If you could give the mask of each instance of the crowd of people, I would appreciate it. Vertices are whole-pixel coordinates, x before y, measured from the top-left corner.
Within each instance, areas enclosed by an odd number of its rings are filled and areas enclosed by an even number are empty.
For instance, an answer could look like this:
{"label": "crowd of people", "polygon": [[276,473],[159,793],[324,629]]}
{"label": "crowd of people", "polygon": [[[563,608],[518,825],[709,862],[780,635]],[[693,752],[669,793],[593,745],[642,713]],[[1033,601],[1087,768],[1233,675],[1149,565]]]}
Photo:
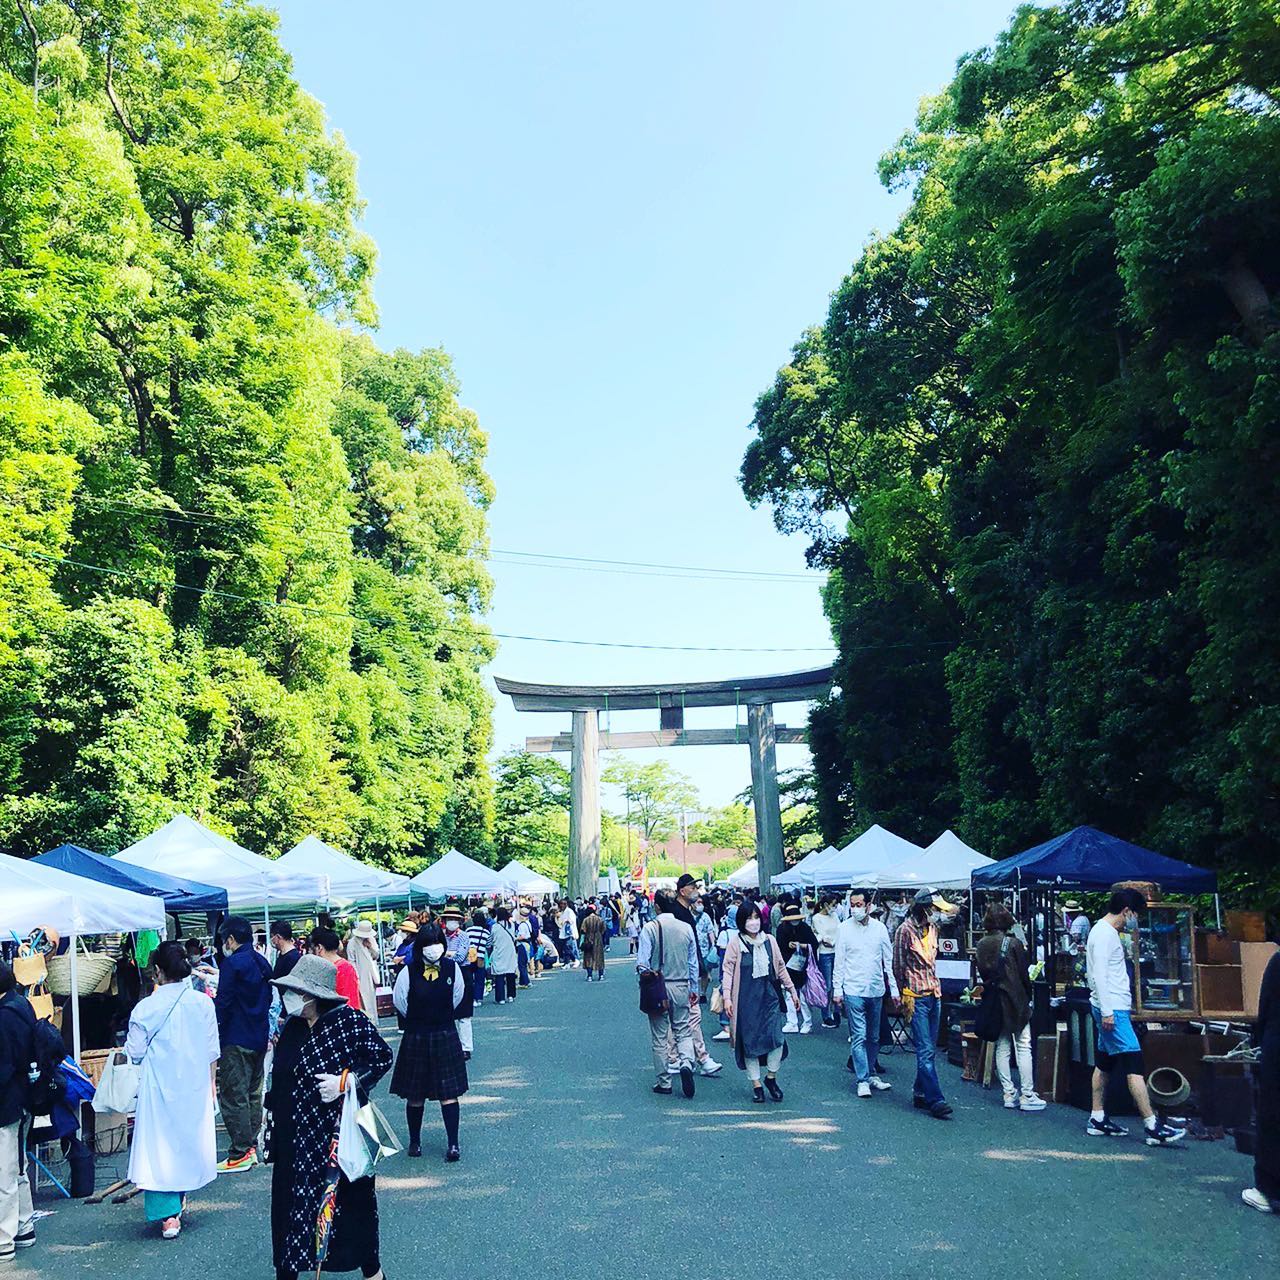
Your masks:
{"label": "crowd of people", "polygon": [[[935,1066],[942,992],[936,969],[939,933],[957,907],[930,888],[884,906],[859,889],[815,901],[711,889],[686,873],[672,891],[607,893],[575,902],[451,903],[403,917],[396,929],[365,919],[352,922],[345,936],[324,916],[301,938],[287,920],[276,921],[264,939],[240,916],[221,920],[213,955],[197,942],[161,942],[150,958],[151,991],[132,1009],[123,1048],[139,1069],[129,1177],[143,1192],[144,1213],[167,1240],[179,1236],[187,1197],[217,1177],[271,1164],[271,1247],[278,1280],[318,1268],[381,1276],[375,1179],[335,1173],[335,1135],[349,1091],[362,1103],[389,1071],[391,1094],[404,1102],[408,1158],[419,1158],[427,1102],[439,1106],[446,1163],[460,1160],[460,1106],[476,1044],[474,1014],[487,1001],[506,1006],[553,968],[583,972],[588,982],[604,981],[605,957],[615,939],[625,936],[647,1007],[656,1094],[695,1096],[696,1078],[721,1074],[704,1041],[703,1005],[719,1022],[712,1040],[728,1043],[756,1104],[780,1103],[789,1035],[842,1029],[856,1099],[891,1093],[879,1062],[885,1018],[895,1019],[916,1060],[911,1104],[939,1121],[953,1117]],[[1147,1092],[1122,939],[1146,904],[1139,891],[1121,888],[1096,924],[1078,932],[1098,1037],[1092,1108],[1085,1133],[1110,1139],[1126,1132],[1105,1110],[1109,1077],[1122,1071],[1150,1146],[1172,1146],[1185,1132],[1156,1114]],[[23,1155],[37,1024],[7,965],[0,961],[0,1261],[36,1241]],[[1031,986],[1026,945],[1007,906],[987,907],[975,965],[991,996],[995,1071],[1007,1109],[1043,1112],[1031,1068]],[[1270,1212],[1280,1206],[1280,1149],[1275,1098],[1280,1059],[1280,962],[1277,956],[1266,971],[1259,1024],[1261,1095],[1255,1185],[1244,1192],[1245,1203]],[[326,1203],[330,1217],[323,1258],[318,1258],[317,1212]],[[228,1137],[221,1161],[215,1146],[215,1096]],[[381,1011],[401,1032],[394,1054],[380,1024]],[[390,1007],[379,1010],[379,988],[389,984]]]}

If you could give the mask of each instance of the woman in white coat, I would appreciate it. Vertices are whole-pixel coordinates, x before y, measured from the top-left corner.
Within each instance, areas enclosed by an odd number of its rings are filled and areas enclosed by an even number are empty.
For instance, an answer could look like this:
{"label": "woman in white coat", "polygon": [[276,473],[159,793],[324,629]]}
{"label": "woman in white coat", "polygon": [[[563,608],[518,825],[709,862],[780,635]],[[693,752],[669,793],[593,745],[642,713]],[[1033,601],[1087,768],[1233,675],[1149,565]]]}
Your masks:
{"label": "woman in white coat", "polygon": [[190,986],[190,967],[182,943],[164,942],[154,952],[156,991],[134,1007],[124,1048],[130,1059],[141,1066],[129,1177],[143,1192],[147,1221],[162,1223],[162,1237],[173,1240],[179,1233],[186,1194],[213,1182],[217,1176],[214,1110],[213,1067],[220,1054],[214,1002]]}

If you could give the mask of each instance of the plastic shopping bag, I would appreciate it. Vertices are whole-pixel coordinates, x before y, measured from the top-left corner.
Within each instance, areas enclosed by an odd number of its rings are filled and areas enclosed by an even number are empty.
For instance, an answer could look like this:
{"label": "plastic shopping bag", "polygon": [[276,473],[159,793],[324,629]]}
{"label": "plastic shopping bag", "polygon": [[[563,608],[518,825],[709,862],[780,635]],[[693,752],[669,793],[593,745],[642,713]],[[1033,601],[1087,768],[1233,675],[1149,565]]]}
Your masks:
{"label": "plastic shopping bag", "polygon": [[372,1175],[378,1161],[399,1151],[400,1147],[390,1126],[371,1101],[360,1103],[354,1075],[348,1075],[338,1135],[338,1164],[347,1179],[352,1181]]}
{"label": "plastic shopping bag", "polygon": [[108,1057],[92,1101],[93,1111],[100,1114],[110,1112],[132,1114],[136,1111],[137,1097],[140,1081],[140,1067],[129,1060],[123,1050],[118,1050]]}

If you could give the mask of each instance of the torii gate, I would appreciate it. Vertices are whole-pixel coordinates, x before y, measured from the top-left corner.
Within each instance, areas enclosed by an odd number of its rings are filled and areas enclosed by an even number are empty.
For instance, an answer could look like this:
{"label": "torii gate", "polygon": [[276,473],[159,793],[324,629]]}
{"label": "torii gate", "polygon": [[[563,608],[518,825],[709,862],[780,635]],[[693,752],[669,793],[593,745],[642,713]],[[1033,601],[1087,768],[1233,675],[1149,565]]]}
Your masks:
{"label": "torii gate", "polygon": [[[757,858],[762,888],[784,869],[775,743],[805,743],[807,730],[774,724],[773,703],[812,701],[827,696],[833,679],[831,666],[794,673],[709,682],[606,686],[565,686],[532,684],[495,676],[498,691],[511,697],[516,711],[572,711],[572,734],[527,738],[526,749],[535,753],[572,752],[569,860],[569,894],[586,897],[595,892],[601,858],[598,750],[677,746],[739,745],[740,729],[685,729],[684,712],[687,707],[747,707]],[[661,727],[655,732],[600,733],[599,712],[614,710],[659,709]]]}

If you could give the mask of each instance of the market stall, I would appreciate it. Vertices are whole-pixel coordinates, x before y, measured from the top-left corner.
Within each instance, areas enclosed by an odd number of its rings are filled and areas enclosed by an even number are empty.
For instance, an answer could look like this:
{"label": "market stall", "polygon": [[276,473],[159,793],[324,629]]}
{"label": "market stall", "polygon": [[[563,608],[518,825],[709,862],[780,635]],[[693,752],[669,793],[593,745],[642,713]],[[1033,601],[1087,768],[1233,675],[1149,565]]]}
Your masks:
{"label": "market stall", "polygon": [[161,899],[167,913],[192,912],[225,912],[228,908],[228,895],[225,889],[157,871],[129,865],[76,845],[64,844],[31,860],[35,864],[47,866],[113,887]]}
{"label": "market stall", "polygon": [[865,887],[876,889],[916,889],[930,887],[940,890],[969,890],[971,873],[982,867],[993,865],[995,861],[971,848],[950,830],[946,830],[921,852],[874,873],[868,878]]}
{"label": "market stall", "polygon": [[727,883],[734,889],[755,889],[759,887],[758,870],[758,861],[753,859],[727,876]]}
{"label": "market stall", "polygon": [[925,851],[920,847],[878,825],[875,823],[831,858],[824,860],[813,873],[809,881],[815,888],[832,887],[867,887],[872,877],[909,859],[921,856]]}
{"label": "market stall", "polygon": [[[792,867],[773,877],[771,888],[775,890],[788,890],[801,889],[813,885],[813,874],[826,863],[839,855],[840,850],[832,844],[823,849],[810,852]],[[758,887],[758,871],[755,885],[742,887]]]}
{"label": "market stall", "polygon": [[281,856],[273,865],[291,872],[324,878],[327,882],[327,903],[331,905],[349,905],[375,903],[379,909],[382,900],[392,901],[409,897],[410,877],[371,866],[311,835],[307,837]]}
{"label": "market stall", "polygon": [[[511,860],[498,873],[508,885],[511,891],[519,895],[538,897],[558,894],[559,886],[557,882],[541,875],[517,860]],[[610,887],[606,885],[607,892]]]}
{"label": "market stall", "polygon": [[508,885],[500,873],[479,863],[456,850],[451,850],[412,879],[409,888],[415,896],[420,895],[432,901],[441,901],[453,896],[496,896],[509,892]]}
{"label": "market stall", "polygon": [[49,866],[0,854],[0,876],[6,889],[0,896],[0,934],[20,938],[41,927],[54,930],[67,941],[72,1019],[72,1054],[78,1060],[81,1052],[80,997],[81,942],[85,937],[150,929],[162,934],[166,927],[164,902],[158,897],[131,892]]}

